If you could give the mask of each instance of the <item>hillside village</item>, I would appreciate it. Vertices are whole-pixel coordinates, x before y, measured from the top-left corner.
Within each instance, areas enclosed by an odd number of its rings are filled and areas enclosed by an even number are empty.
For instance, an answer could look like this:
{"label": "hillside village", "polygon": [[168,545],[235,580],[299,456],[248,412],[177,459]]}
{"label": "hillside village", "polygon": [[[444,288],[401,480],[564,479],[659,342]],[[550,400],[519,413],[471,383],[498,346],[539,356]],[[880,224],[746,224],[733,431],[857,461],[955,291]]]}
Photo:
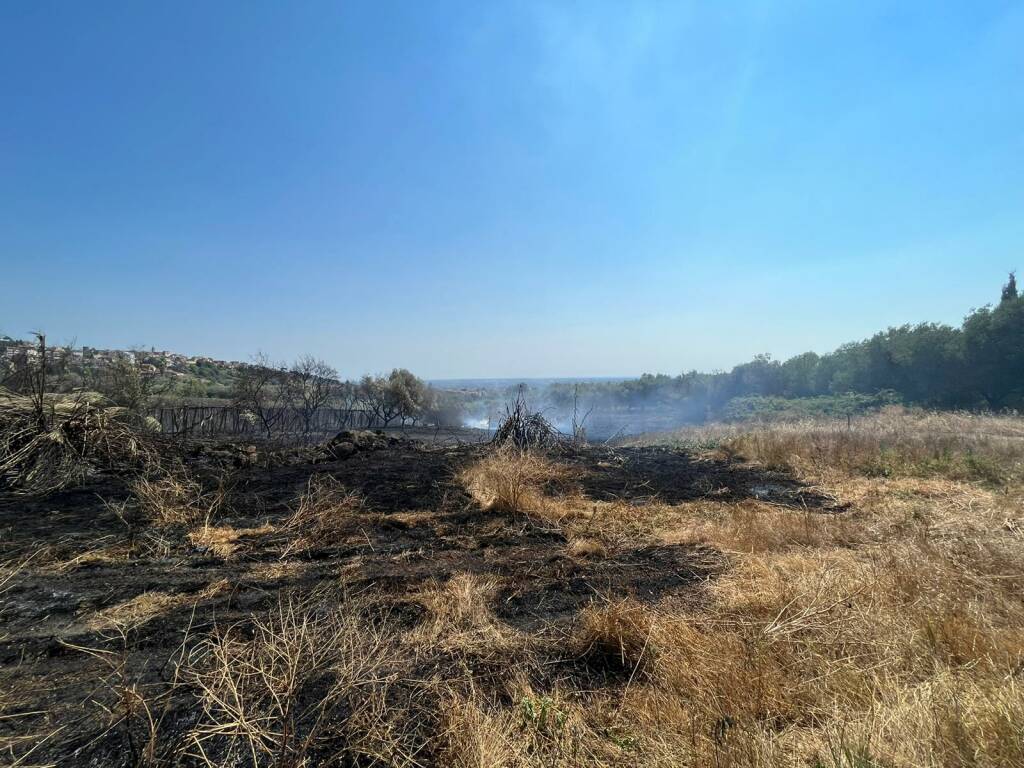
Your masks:
{"label": "hillside village", "polygon": [[44,354],[49,365],[67,377],[70,385],[79,384],[82,377],[107,370],[122,362],[135,366],[140,374],[156,376],[183,384],[190,382],[207,382],[213,385],[225,383],[244,363],[236,361],[226,361],[204,356],[192,356],[166,350],[146,349],[123,350],[64,344],[46,345],[43,353],[37,340],[15,339],[5,335],[0,337],[0,379],[29,362],[36,362]]}
{"label": "hillside village", "polygon": [[[191,356],[155,348],[130,350],[106,349],[87,346],[75,347],[71,345],[53,345],[46,348],[47,359],[51,361],[65,360],[71,363],[101,367],[122,361],[139,364],[145,372],[187,375],[196,365],[230,369],[236,369],[243,364],[236,361],[225,361],[203,356]],[[22,357],[28,359],[38,359],[40,352],[38,342],[33,340],[14,339],[6,335],[0,337],[0,360],[14,361]]]}

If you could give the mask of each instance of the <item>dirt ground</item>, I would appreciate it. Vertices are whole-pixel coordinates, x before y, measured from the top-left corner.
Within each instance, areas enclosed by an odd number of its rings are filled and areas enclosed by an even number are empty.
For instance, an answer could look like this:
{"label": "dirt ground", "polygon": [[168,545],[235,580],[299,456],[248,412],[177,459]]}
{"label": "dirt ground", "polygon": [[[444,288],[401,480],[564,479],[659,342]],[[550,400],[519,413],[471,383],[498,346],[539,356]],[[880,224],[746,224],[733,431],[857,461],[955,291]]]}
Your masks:
{"label": "dirt ground", "polygon": [[[597,598],[631,596],[641,600],[702,601],[704,585],[725,568],[726,556],[705,545],[646,544],[599,559],[573,558],[566,553],[565,536],[556,528],[510,513],[483,510],[456,479],[460,470],[486,450],[480,446],[409,441],[346,459],[312,463],[299,458],[270,467],[252,466],[232,470],[227,505],[212,525],[231,532],[223,546],[169,542],[129,551],[129,531],[115,506],[129,497],[124,477],[103,474],[84,485],[40,499],[0,496],[0,559],[11,566],[0,600],[0,734],[10,750],[4,761],[20,755],[24,765],[110,766],[132,764],[132,751],[117,728],[111,680],[129,680],[139,689],[168,685],[188,639],[242,621],[273,606],[282,592],[342,586],[347,593],[370,595],[391,620],[413,626],[422,619],[423,607],[409,596],[424,586],[457,574],[494,575],[502,585],[495,613],[500,620],[522,632],[555,632]],[[829,500],[785,475],[722,459],[699,458],[671,448],[585,448],[563,458],[575,470],[574,489],[595,501],[621,500],[641,509],[653,499],[673,503],[712,495],[724,501],[753,499],[826,513],[835,512]],[[314,475],[328,475],[366,500],[340,535],[293,552],[282,526]],[[183,697],[163,704],[162,721],[185,730],[196,715],[196,707]],[[196,466],[197,475],[212,483],[210,467]]]}

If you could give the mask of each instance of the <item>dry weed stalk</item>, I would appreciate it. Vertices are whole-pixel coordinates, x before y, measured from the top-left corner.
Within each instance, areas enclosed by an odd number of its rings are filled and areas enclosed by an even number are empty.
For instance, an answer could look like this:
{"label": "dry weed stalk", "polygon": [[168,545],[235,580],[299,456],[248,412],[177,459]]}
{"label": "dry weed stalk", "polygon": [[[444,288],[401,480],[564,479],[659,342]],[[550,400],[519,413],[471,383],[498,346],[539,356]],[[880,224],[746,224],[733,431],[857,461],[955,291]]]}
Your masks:
{"label": "dry weed stalk", "polygon": [[318,600],[284,596],[271,615],[218,632],[192,652],[190,676],[201,692],[203,716],[191,734],[189,756],[210,767],[237,763],[285,768],[370,756],[398,755],[402,749],[389,736],[382,693],[393,681],[386,668],[389,653],[387,636],[360,618],[354,606],[340,607]]}
{"label": "dry weed stalk", "polygon": [[283,528],[295,536],[282,552],[282,558],[297,552],[304,552],[316,546],[330,546],[339,542],[352,530],[353,520],[363,512],[365,502],[358,493],[348,490],[332,476],[318,473],[309,479],[306,490],[301,494],[291,515],[284,523]]}
{"label": "dry weed stalk", "polygon": [[130,490],[143,515],[145,520],[159,527],[176,526],[194,527],[200,525],[208,527],[214,518],[223,512],[226,506],[229,492],[225,477],[221,476],[216,488],[208,491],[182,467],[176,470],[138,477],[130,483]]}

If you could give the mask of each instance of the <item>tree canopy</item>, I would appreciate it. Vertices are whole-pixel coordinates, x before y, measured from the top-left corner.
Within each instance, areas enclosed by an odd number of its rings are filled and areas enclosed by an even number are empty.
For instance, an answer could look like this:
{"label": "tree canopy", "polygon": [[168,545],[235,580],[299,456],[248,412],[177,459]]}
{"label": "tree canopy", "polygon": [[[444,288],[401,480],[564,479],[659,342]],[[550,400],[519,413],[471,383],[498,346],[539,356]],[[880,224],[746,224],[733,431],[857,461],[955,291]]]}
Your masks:
{"label": "tree canopy", "polygon": [[[701,373],[694,370],[675,376],[645,374],[633,381],[585,384],[590,401],[639,407],[671,406],[692,412],[694,418],[722,411],[733,398],[760,397],[802,398],[856,394],[894,398],[909,404],[947,408],[988,409],[1024,409],[1024,298],[1018,294],[1014,275],[1010,274],[998,304],[972,310],[959,328],[933,323],[892,327],[865,340],[845,344],[830,354],[804,353],[780,362],[765,353],[726,372]],[[553,385],[552,402],[571,398],[570,385]]]}

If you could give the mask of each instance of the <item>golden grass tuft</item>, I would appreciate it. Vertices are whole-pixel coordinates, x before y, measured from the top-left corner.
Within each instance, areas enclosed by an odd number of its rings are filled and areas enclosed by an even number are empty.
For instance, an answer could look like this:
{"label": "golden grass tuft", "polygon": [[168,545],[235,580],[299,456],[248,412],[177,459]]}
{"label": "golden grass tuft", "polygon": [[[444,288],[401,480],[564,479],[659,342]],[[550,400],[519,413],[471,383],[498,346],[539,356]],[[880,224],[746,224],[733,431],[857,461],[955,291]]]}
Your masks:
{"label": "golden grass tuft", "polygon": [[238,549],[245,546],[245,541],[249,538],[272,534],[276,529],[268,523],[258,527],[250,528],[236,528],[229,526],[203,526],[190,531],[188,536],[190,543],[194,546],[211,552],[218,557],[225,559],[233,557]]}
{"label": "golden grass tuft", "polygon": [[495,449],[460,473],[459,479],[471,494],[484,508],[532,516],[546,520],[560,517],[558,508],[550,503],[544,492],[544,486],[553,482],[566,480],[569,476],[569,469],[536,452],[519,450],[509,445]]}
{"label": "golden grass tuft", "polygon": [[441,754],[445,764],[454,768],[507,768],[523,765],[520,738],[516,731],[519,724],[507,709],[473,698],[450,694],[443,699],[439,738]]}
{"label": "golden grass tuft", "polygon": [[443,583],[429,584],[413,596],[427,611],[427,618],[407,639],[412,645],[441,648],[450,652],[475,654],[482,653],[505,652],[520,640],[514,630],[498,621],[494,615],[492,607],[500,589],[500,582],[494,578],[460,572]]}
{"label": "golden grass tuft", "polygon": [[630,675],[650,669],[658,650],[655,635],[655,618],[651,609],[629,598],[586,608],[578,619],[572,642],[575,653],[597,667],[607,670],[626,673]]}
{"label": "golden grass tuft", "polygon": [[567,546],[567,552],[572,557],[582,559],[602,559],[608,556],[607,546],[599,539],[590,537],[577,537],[570,540]]}
{"label": "golden grass tuft", "polygon": [[209,599],[221,594],[229,589],[229,583],[223,579],[210,583],[196,594],[147,591],[121,603],[97,611],[86,620],[86,626],[92,630],[118,629],[128,631],[137,629],[157,617],[169,613],[179,607]]}

